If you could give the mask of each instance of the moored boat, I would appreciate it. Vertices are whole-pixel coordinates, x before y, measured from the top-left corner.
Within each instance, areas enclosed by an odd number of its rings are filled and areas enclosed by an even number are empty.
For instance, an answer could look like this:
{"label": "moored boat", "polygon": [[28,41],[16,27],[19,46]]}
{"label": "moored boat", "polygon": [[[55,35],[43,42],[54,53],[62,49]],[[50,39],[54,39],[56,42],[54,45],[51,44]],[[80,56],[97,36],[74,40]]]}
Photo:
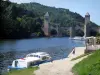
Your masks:
{"label": "moored boat", "polygon": [[27,68],[31,66],[38,65],[43,62],[46,61],[50,61],[51,59],[50,55],[48,53],[44,52],[35,52],[37,53],[33,53],[27,54],[25,58],[22,58],[14,60],[13,61],[11,66],[8,66],[9,69],[14,69],[12,68],[17,69]]}
{"label": "moored boat", "polygon": [[86,39],[83,37],[75,37],[70,39],[75,40],[81,40],[81,41]]}

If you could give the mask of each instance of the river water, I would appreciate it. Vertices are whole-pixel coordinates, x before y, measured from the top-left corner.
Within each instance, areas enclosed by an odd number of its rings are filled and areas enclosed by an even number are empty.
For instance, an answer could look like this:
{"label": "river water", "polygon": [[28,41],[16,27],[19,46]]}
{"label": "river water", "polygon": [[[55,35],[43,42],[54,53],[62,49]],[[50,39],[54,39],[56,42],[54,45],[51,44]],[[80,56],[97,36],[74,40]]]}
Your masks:
{"label": "river water", "polygon": [[64,38],[38,38],[28,39],[12,40],[1,40],[0,43],[0,65],[1,69],[5,69],[3,68],[6,67],[13,62],[11,61],[17,58],[21,58],[25,56],[26,54],[34,52],[42,52],[40,51],[45,52],[47,52],[51,55],[54,60],[62,59],[68,56],[68,55],[74,47],[83,46],[84,46],[84,41],[72,40],[67,37],[62,37]]}

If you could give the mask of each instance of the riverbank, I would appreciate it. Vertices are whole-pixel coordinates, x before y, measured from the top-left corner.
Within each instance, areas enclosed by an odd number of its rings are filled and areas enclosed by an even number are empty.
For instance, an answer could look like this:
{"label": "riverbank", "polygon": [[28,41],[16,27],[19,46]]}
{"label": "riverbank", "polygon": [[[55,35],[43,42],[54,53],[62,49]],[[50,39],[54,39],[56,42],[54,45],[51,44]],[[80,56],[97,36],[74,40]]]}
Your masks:
{"label": "riverbank", "polygon": [[9,72],[7,72],[9,73],[4,75],[36,75],[32,73],[34,72],[33,71],[37,70],[39,68],[37,67],[30,67],[25,69],[19,70],[13,70]]}
{"label": "riverbank", "polygon": [[100,75],[100,49],[96,51],[89,55],[88,57],[76,64],[74,66],[72,69],[75,75]]}
{"label": "riverbank", "polygon": [[71,59],[79,56],[83,54],[84,54],[85,48],[86,47],[75,47],[75,54],[73,54],[73,52],[74,48],[72,51],[68,56],[67,58],[59,60],[56,60],[52,62],[46,63],[39,65],[39,69],[34,72],[35,74],[36,75],[73,75],[72,71],[71,71],[73,66],[77,63],[83,59],[87,57],[87,56],[81,58],[74,61],[71,61]]}

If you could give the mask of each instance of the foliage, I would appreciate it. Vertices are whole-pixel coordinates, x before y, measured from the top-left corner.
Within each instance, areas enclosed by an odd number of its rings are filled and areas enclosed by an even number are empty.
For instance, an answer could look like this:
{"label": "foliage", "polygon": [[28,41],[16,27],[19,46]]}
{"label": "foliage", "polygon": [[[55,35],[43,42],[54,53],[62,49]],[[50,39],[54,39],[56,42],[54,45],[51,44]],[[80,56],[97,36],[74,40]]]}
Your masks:
{"label": "foliage", "polygon": [[88,74],[93,75],[100,75],[100,50],[99,50],[95,52],[91,55],[84,59],[78,63],[73,67],[73,71],[75,74],[76,75],[90,75]]}
{"label": "foliage", "polygon": [[80,37],[84,36],[84,32],[82,30],[78,29],[77,31],[76,29],[76,34],[77,32],[76,36],[82,36]]}
{"label": "foliage", "polygon": [[[36,33],[41,32],[37,35],[39,36],[42,36],[43,34],[41,27],[42,27],[43,23],[42,19],[41,18],[38,14],[31,11],[25,10],[24,8],[18,7],[17,8],[17,4],[11,3],[10,2],[9,3],[10,4],[6,5],[7,4],[8,2],[6,1],[2,1],[2,4],[0,7],[3,9],[1,13],[3,15],[0,15],[2,24],[0,26],[0,35],[1,33],[0,38],[2,39],[6,39],[10,38],[9,39],[13,38],[17,39],[15,38],[29,38],[32,33]],[[3,5],[4,5],[3,7],[2,5]],[[6,6],[5,8],[5,4]]]}

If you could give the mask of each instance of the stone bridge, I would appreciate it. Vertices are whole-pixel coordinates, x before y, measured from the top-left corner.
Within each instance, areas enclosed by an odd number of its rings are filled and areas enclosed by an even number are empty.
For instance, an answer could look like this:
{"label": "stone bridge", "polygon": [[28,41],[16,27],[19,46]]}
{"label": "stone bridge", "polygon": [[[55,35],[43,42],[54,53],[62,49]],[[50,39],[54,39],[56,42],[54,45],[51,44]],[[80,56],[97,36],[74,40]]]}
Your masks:
{"label": "stone bridge", "polygon": [[[42,29],[43,29],[45,35],[48,36],[52,35],[57,36],[62,36],[63,33],[67,34],[65,33],[69,32],[69,34],[74,34],[72,32],[72,28],[70,27],[63,27],[59,24],[53,23],[51,23],[49,19],[49,16],[48,11],[44,16],[44,24]],[[51,34],[53,32],[56,34]]]}
{"label": "stone bridge", "polygon": [[52,36],[51,32],[52,34],[52,31],[54,31],[58,34],[54,34],[57,36],[63,36],[63,34],[68,34],[69,31],[69,35],[71,33],[72,35],[71,31],[72,33],[71,28],[72,27],[63,27],[59,25],[61,24],[57,24],[51,23],[49,25],[49,32]]}
{"label": "stone bridge", "polygon": [[[90,27],[90,14],[89,13],[86,13],[85,17],[84,28],[83,28],[82,27],[80,28],[80,26],[76,25],[76,27],[61,27],[61,25],[60,24],[52,23],[50,21],[49,15],[48,12],[44,15],[44,25],[43,25],[43,28],[42,28],[44,32],[44,33],[46,36],[50,36],[52,31],[53,32],[56,33],[57,36],[62,36],[63,33],[66,33],[69,34],[69,35],[74,37],[75,36],[75,33],[74,32],[76,32],[75,30],[81,30],[81,31],[84,31],[83,35],[84,35],[84,37],[87,37],[90,36],[90,34],[92,34],[93,33],[94,34],[94,32],[96,32],[96,31],[100,33],[100,27],[92,27],[91,30],[90,29],[89,27]],[[80,33],[82,33],[82,32],[79,32],[78,36]],[[91,33],[91,30],[92,30],[92,33]],[[93,31],[94,30],[94,32]],[[78,32],[78,31],[77,31]]]}

